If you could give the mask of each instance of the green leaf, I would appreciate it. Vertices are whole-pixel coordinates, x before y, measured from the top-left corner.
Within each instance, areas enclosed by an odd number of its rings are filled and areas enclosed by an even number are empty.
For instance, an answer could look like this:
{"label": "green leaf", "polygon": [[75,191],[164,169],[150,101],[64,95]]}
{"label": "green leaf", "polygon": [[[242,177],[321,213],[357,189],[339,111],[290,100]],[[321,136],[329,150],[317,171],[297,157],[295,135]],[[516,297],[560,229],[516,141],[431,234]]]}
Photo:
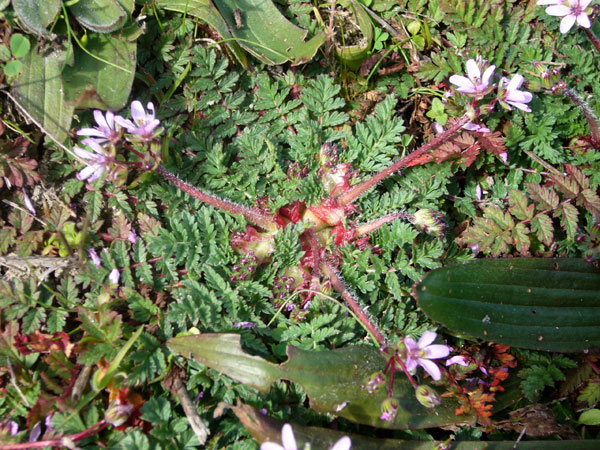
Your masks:
{"label": "green leaf", "polygon": [[374,347],[364,346],[347,347],[337,350],[313,351],[304,350],[291,346],[287,347],[288,361],[279,365],[271,363],[259,357],[249,355],[242,350],[240,343],[240,335],[230,334],[204,334],[175,337],[169,340],[167,344],[173,351],[218,371],[242,383],[266,393],[274,382],[281,379],[289,380],[301,385],[310,399],[310,407],[320,413],[337,415],[358,423],[390,429],[426,428],[470,421],[471,417],[455,415],[456,400],[443,399],[442,404],[433,410],[423,407],[417,400],[410,382],[405,377],[396,377],[394,381],[394,395],[400,402],[397,421],[393,424],[380,419],[380,405],[387,396],[387,389],[381,389],[372,395],[360,386],[369,375],[385,368],[385,360]]}
{"label": "green leaf", "polygon": [[552,245],[553,237],[553,227],[552,220],[545,214],[538,214],[531,220],[532,231],[535,232],[539,241],[548,246]]}
{"label": "green leaf", "polygon": [[355,2],[351,2],[348,8],[353,16],[352,19],[358,26],[362,35],[358,38],[360,43],[355,45],[348,45],[342,46],[336,45],[336,56],[340,59],[341,63],[351,70],[356,70],[367,56],[371,47],[373,39],[373,26],[370,18],[366,11],[359,5]]}
{"label": "green leaf", "polygon": [[108,33],[120,29],[124,24],[127,19],[127,14],[117,1],[113,0],[81,0],[69,6],[69,11],[82,26],[98,33]]}
{"label": "green leaf", "polygon": [[482,260],[431,271],[416,288],[419,306],[432,319],[455,331],[500,344],[531,349],[561,352],[579,352],[600,348],[600,271],[580,259],[569,259],[513,258],[515,259]]}
{"label": "green leaf", "polygon": [[509,194],[509,210],[517,219],[522,221],[527,220],[532,218],[534,213],[534,205],[528,205],[527,198],[523,192],[516,190],[511,190]]}
{"label": "green leaf", "polygon": [[140,410],[142,414],[142,419],[150,422],[156,425],[167,424],[171,418],[171,406],[167,399],[161,398],[152,398],[145,402]]}
{"label": "green leaf", "polygon": [[231,33],[229,26],[219,11],[210,0],[156,0],[157,6],[167,10],[174,11],[193,16],[199,18],[205,22],[221,36],[242,67],[248,69],[249,65],[247,59],[246,54],[240,45],[235,39]]}
{"label": "green leaf", "polygon": [[66,99],[77,108],[95,108],[115,110],[121,109],[127,104],[135,73],[137,45],[135,41],[117,38],[109,35],[90,34],[86,50],[96,57],[93,57],[79,49],[75,51],[75,64],[66,67],[63,74],[65,94]]}
{"label": "green leaf", "polygon": [[14,77],[18,76],[21,72],[23,68],[23,65],[21,61],[17,60],[13,60],[11,61],[10,61],[5,65],[3,69],[4,73],[7,77]]}
{"label": "green leaf", "polygon": [[13,7],[21,23],[31,32],[38,35],[48,35],[49,33],[46,28],[53,23],[61,7],[61,0],[46,0],[42,1],[36,0],[12,0]]}
{"label": "green leaf", "polygon": [[590,409],[583,412],[578,419],[579,423],[586,425],[593,426],[600,425],[600,409]]}
{"label": "green leaf", "polygon": [[10,50],[6,45],[0,44],[0,61],[8,61],[11,57],[12,56]]}
{"label": "green leaf", "polygon": [[[242,6],[237,0],[218,0],[214,2],[216,8],[207,0],[158,0],[157,4],[165,9],[183,12],[200,18],[212,26],[224,39],[235,38],[239,44],[263,63],[274,65],[282,64],[288,61],[295,65],[304,63],[310,60],[325,40],[325,32],[319,33],[306,42],[304,41],[307,31],[300,28],[288,21],[270,0],[246,0]],[[241,12],[241,26],[234,16],[234,9]]]}
{"label": "green leaf", "polygon": [[99,391],[103,389],[111,382],[119,367],[123,359],[131,347],[136,341],[145,327],[141,326],[138,329],[123,346],[119,351],[115,358],[111,362],[107,369],[102,368],[95,372],[92,381],[92,386],[95,391]]}
{"label": "green leaf", "polygon": [[12,55],[16,58],[21,58],[25,56],[29,52],[30,48],[30,43],[28,39],[23,35],[18,33],[12,35],[10,41],[10,48]]}
{"label": "green leaf", "polygon": [[41,52],[39,46],[28,54],[22,59],[23,65],[23,72],[15,83],[14,88],[17,100],[27,113],[43,127],[45,132],[53,136],[57,141],[62,142],[67,138],[72,118],[74,108],[66,102],[63,92],[63,85],[61,77],[61,72],[67,53],[63,51],[54,51],[50,53]]}

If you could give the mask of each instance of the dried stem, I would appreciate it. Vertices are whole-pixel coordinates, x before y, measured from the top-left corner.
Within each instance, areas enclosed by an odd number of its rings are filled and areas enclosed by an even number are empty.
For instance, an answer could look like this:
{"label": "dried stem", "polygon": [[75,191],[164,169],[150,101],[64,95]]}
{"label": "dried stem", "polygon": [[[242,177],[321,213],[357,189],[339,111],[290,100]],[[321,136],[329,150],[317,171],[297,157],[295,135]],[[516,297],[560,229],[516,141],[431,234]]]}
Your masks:
{"label": "dried stem", "polygon": [[359,305],[357,301],[350,292],[336,271],[326,260],[321,263],[321,269],[324,275],[329,277],[333,287],[342,297],[357,317],[365,326],[381,346],[385,345],[386,341],[382,334],[376,326],[370,319]]}
{"label": "dried stem", "polygon": [[256,208],[251,208],[228,201],[219,198],[210,194],[204,192],[180,179],[174,174],[170,172],[162,166],[159,165],[156,169],[157,173],[165,178],[177,187],[195,198],[215,207],[234,214],[244,216],[250,222],[261,227],[266,230],[274,230],[277,226],[272,215],[266,214]]}
{"label": "dried stem", "polygon": [[352,202],[384,179],[390,176],[403,167],[407,166],[414,160],[420,157],[427,152],[443,143],[453,135],[472,119],[465,114],[449,128],[413,152],[399,160],[380,172],[374,175],[369,179],[357,185],[337,198],[338,204],[344,206]]}
{"label": "dried stem", "polygon": [[16,450],[47,447],[72,448],[76,448],[72,444],[77,441],[87,438],[98,433],[108,426],[104,419],[87,429],[79,433],[62,437],[33,442],[14,444],[8,444],[0,445],[0,450]]}

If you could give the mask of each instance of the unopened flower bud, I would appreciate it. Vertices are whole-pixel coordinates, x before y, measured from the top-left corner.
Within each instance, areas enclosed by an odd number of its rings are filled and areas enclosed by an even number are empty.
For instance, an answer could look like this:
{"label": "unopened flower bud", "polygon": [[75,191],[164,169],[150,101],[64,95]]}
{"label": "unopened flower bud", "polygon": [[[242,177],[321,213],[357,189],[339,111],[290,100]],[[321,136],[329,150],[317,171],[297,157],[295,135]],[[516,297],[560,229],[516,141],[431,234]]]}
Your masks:
{"label": "unopened flower bud", "polygon": [[124,424],[129,418],[134,409],[133,405],[129,403],[123,404],[119,398],[117,398],[110,404],[106,411],[105,416],[105,421],[114,427],[118,427]]}
{"label": "unopened flower bud", "polygon": [[397,415],[397,411],[399,406],[398,400],[392,397],[388,397],[382,402],[381,407],[382,414],[380,416],[380,420],[387,421],[391,423],[394,423]]}
{"label": "unopened flower bud", "polygon": [[445,226],[442,220],[442,216],[439,212],[427,209],[421,209],[414,214],[412,222],[419,230],[430,234],[437,235],[441,234],[444,230]]}
{"label": "unopened flower bud", "polygon": [[420,403],[427,408],[432,408],[440,405],[441,401],[439,396],[430,386],[424,385],[419,385],[416,390],[416,397],[419,402]]}

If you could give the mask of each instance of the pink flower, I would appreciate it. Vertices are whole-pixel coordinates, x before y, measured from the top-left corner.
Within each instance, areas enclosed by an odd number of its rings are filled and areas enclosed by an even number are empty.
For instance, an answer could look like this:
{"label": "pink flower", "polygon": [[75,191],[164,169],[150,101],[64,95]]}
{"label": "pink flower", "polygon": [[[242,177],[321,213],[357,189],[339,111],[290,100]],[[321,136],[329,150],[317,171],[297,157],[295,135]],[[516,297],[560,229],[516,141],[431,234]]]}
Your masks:
{"label": "pink flower", "polygon": [[120,277],[120,273],[118,269],[112,269],[109,275],[109,281],[112,283],[110,284],[118,285]]}
{"label": "pink flower", "polygon": [[160,124],[159,120],[155,118],[155,109],[152,102],[147,103],[146,107],[149,111],[147,114],[140,101],[134,100],[131,105],[131,113],[133,121],[125,119],[119,116],[115,117],[115,120],[118,124],[127,129],[128,132],[132,134],[137,135],[146,141],[151,140],[156,127]]}
{"label": "pink flower", "polygon": [[444,365],[449,366],[457,364],[463,366],[469,366],[470,362],[470,358],[464,355],[458,355],[448,359]]}
{"label": "pink flower", "polygon": [[103,116],[101,111],[95,110],[93,114],[96,122],[98,126],[94,128],[84,128],[76,132],[78,136],[87,136],[97,138],[96,140],[100,143],[104,143],[108,142],[115,143],[120,139],[121,135],[120,130],[117,125],[114,114],[110,111],[106,111],[106,117]]}
{"label": "pink flower", "polygon": [[103,176],[108,170],[112,159],[105,151],[95,139],[88,138],[81,142],[91,148],[93,152],[88,151],[76,146],[74,148],[74,153],[79,157],[86,161],[87,166],[76,175],[79,180],[87,180],[91,182]]}
{"label": "pink flower", "polygon": [[405,365],[409,372],[413,373],[419,365],[436,381],[441,379],[441,372],[436,363],[429,360],[443,358],[449,355],[451,348],[445,345],[431,345],[438,335],[434,332],[426,331],[416,343],[411,337],[404,337],[404,344],[406,347],[406,356]]}
{"label": "pink flower", "polygon": [[[298,448],[292,428],[290,424],[285,424],[282,429],[281,435],[282,443],[281,445],[273,442],[265,442],[261,445],[260,450],[298,450]],[[351,447],[351,440],[346,436],[344,436],[333,445],[330,450],[349,450]]]}
{"label": "pink flower", "polygon": [[500,80],[499,87],[499,93],[500,103],[509,110],[512,109],[510,105],[527,112],[531,112],[531,109],[526,104],[532,100],[533,96],[530,92],[518,90],[524,81],[524,77],[516,73],[510,81],[504,77]]}
{"label": "pink flower", "polygon": [[489,86],[490,79],[495,69],[494,64],[486,68],[482,76],[481,71],[484,65],[479,57],[477,62],[473,59],[468,60],[466,64],[467,73],[467,77],[458,75],[454,75],[449,78],[450,82],[458,87],[458,91],[464,94],[469,94],[478,97],[482,97],[486,92]]}
{"label": "pink flower", "polygon": [[576,22],[579,25],[585,28],[590,28],[591,24],[586,10],[590,4],[592,0],[566,0],[562,1],[556,0],[541,0],[536,3],[539,5],[549,5],[545,11],[548,15],[562,17],[560,28],[560,32],[564,34],[568,32]]}
{"label": "pink flower", "polygon": [[94,265],[98,268],[101,266],[101,260],[96,251],[92,248],[91,247],[88,251],[88,253]]}
{"label": "pink flower", "polygon": [[482,133],[489,133],[490,129],[479,124],[472,123],[468,122],[470,123],[465,124],[462,128],[467,130]]}

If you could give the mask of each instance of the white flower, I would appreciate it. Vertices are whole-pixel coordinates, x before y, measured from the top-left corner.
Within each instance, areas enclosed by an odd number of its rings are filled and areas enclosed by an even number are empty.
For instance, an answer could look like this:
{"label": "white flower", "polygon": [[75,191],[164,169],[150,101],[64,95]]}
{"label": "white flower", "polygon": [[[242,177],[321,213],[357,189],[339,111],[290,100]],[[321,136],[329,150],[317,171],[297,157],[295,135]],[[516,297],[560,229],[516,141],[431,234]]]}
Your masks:
{"label": "white flower", "polygon": [[478,97],[483,96],[487,91],[491,77],[495,69],[494,65],[489,66],[481,75],[481,70],[485,64],[478,58],[479,63],[473,59],[468,60],[466,64],[467,73],[467,77],[458,75],[452,75],[449,79],[450,82],[458,86],[458,91],[464,94],[469,94]]}
{"label": "white flower", "polygon": [[93,114],[96,122],[98,126],[94,128],[84,128],[76,132],[78,136],[87,136],[97,138],[98,143],[104,143],[108,142],[115,143],[120,139],[121,135],[120,131],[115,120],[115,116],[111,111],[107,111],[105,118],[100,110],[95,110]]}
{"label": "white flower", "polygon": [[405,361],[406,369],[413,374],[419,364],[436,381],[441,379],[441,372],[436,363],[429,360],[443,358],[449,355],[451,348],[445,345],[431,345],[438,335],[434,332],[426,331],[416,343],[411,337],[405,337],[403,341],[406,348],[406,359]]}
{"label": "white flower", "polygon": [[554,16],[563,17],[560,26],[560,32],[564,34],[568,32],[576,22],[579,25],[585,28],[591,28],[591,23],[587,14],[586,11],[592,0],[566,0],[562,1],[556,0],[541,0],[536,3],[539,5],[551,5],[546,8],[545,12],[550,15]]}
{"label": "white flower", "polygon": [[81,142],[91,148],[93,152],[74,146],[74,153],[79,157],[86,160],[87,167],[86,167],[77,174],[77,178],[81,180],[87,180],[91,182],[103,176],[108,170],[112,159],[105,151],[98,142],[90,138]]}
{"label": "white flower", "polygon": [[152,139],[155,128],[160,124],[159,120],[155,118],[155,109],[152,102],[147,103],[146,107],[149,111],[147,114],[140,101],[136,100],[131,103],[131,113],[133,121],[125,119],[119,116],[115,117],[115,120],[118,124],[127,129],[129,133],[140,136],[144,140],[148,140]]}
{"label": "white flower", "polygon": [[533,96],[530,92],[518,90],[524,80],[523,76],[516,74],[510,81],[504,77],[500,80],[499,86],[499,90],[500,103],[509,110],[513,109],[508,105],[511,105],[519,109],[527,112],[531,112],[531,110],[527,104],[532,100]]}
{"label": "white flower", "polygon": [[120,277],[120,273],[118,269],[112,269],[109,275],[109,281],[112,283],[110,284],[118,285]]}
{"label": "white flower", "polygon": [[[298,450],[298,449],[293,430],[290,424],[285,424],[282,429],[281,435],[282,443],[281,445],[273,442],[265,442],[261,445],[260,450]],[[351,447],[351,442],[350,437],[344,436],[333,445],[330,450],[349,450]]]}

